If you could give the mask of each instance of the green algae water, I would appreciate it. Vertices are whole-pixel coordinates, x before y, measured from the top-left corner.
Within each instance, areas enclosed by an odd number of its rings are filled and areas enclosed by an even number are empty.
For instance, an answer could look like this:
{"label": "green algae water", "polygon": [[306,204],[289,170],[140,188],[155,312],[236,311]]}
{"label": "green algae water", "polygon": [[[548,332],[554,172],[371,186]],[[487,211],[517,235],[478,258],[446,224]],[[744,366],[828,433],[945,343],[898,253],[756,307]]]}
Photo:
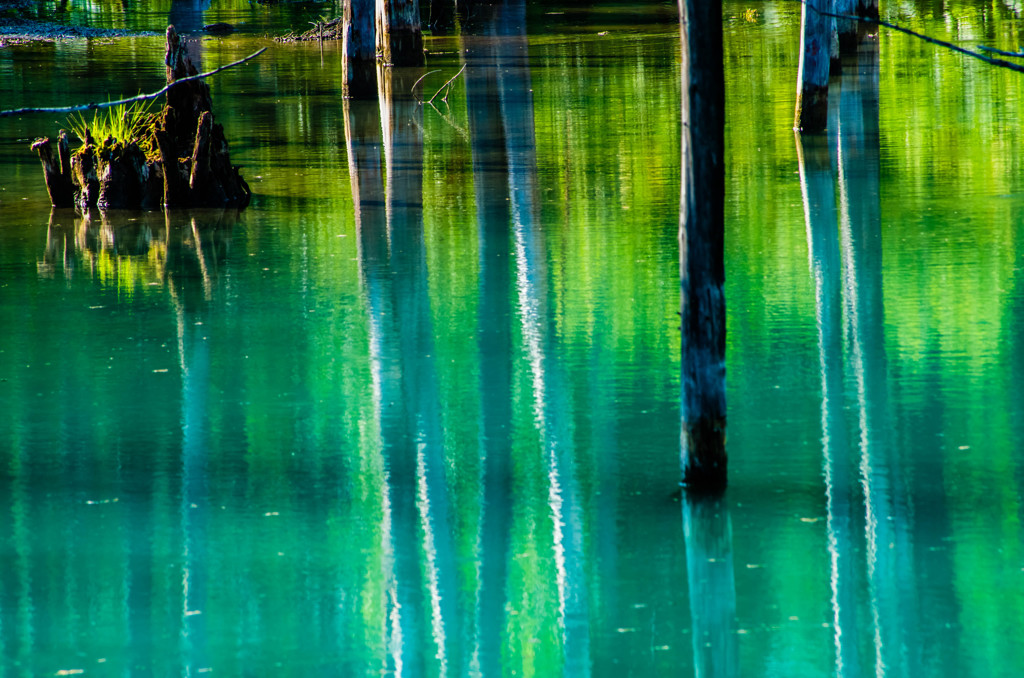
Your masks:
{"label": "green algae water", "polygon": [[[793,132],[799,5],[726,3],[729,490],[718,502],[679,499],[679,33],[675,6],[498,6],[453,36],[428,38],[428,68],[391,74],[392,103],[342,101],[339,44],[275,44],[262,36],[315,21],[323,5],[265,9],[237,3],[192,8],[204,22],[232,21],[235,34],[197,41],[192,54],[207,69],[269,46],[263,58],[212,78],[214,112],[255,195],[245,212],[52,212],[30,141],[66,124],[49,114],[0,121],[0,676],[105,675],[468,676],[1018,676],[1024,674],[1024,645],[1015,627],[1024,612],[1024,397],[1024,288],[1023,78],[892,32],[867,37],[831,88],[829,133],[798,141]],[[161,37],[143,37],[0,47],[0,107],[52,106],[159,89],[163,76]],[[960,45],[1018,49],[1020,21],[1009,4],[903,4],[888,18]],[[153,3],[144,10],[100,4],[69,8],[75,21],[160,33],[178,3]],[[452,90],[422,104],[465,65]]]}

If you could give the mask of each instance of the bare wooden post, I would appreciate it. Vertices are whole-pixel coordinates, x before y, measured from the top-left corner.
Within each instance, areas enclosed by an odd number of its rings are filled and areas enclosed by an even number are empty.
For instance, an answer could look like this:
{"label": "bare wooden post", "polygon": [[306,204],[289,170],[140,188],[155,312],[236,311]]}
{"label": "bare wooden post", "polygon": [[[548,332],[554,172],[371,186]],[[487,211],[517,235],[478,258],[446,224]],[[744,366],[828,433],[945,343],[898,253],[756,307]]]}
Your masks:
{"label": "bare wooden post", "polygon": [[725,319],[724,280],[724,87],[721,0],[679,0],[682,43],[682,169],[679,241],[680,249],[682,359],[682,424],[681,447],[684,484],[696,491],[721,491],[726,485]]}
{"label": "bare wooden post", "polygon": [[830,62],[829,58],[833,19],[821,13],[830,10],[829,0],[807,0],[802,3],[802,24],[795,118],[794,128],[810,134],[820,133],[826,129],[828,106],[828,82]]}
{"label": "bare wooden post", "polygon": [[375,99],[377,94],[376,69],[376,48],[374,16],[376,6],[374,0],[344,0],[342,41],[343,87],[344,98],[365,99]]}
{"label": "bare wooden post", "polygon": [[376,50],[385,64],[395,66],[422,66],[425,62],[422,39],[419,6],[419,0],[376,0],[375,24],[376,28]]}

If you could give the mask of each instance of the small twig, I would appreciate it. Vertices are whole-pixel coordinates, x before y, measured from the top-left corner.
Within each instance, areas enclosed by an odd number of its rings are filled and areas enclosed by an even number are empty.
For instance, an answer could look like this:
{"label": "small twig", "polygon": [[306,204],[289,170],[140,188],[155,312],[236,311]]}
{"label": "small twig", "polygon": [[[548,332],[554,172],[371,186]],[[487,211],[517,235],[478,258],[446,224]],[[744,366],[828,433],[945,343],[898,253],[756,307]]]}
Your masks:
{"label": "small twig", "polygon": [[[454,80],[465,70],[466,66],[465,63],[460,70],[450,79],[439,88],[435,94],[425,103],[431,103],[438,95],[443,90],[450,87]],[[442,100],[447,104],[447,98],[448,94],[446,93]]]}
{"label": "small twig", "polygon": [[434,73],[441,72],[440,69],[436,69],[423,74],[420,78],[417,79],[410,88],[410,93],[412,93],[417,85],[421,82],[428,76]]}
{"label": "small twig", "polygon": [[805,0],[796,0],[822,16],[844,19],[882,26],[917,38],[929,43],[937,45],[975,58],[995,66],[1019,72],[1024,72],[1024,66],[1000,59],[992,58],[978,52],[974,52],[951,43],[924,35],[898,25],[879,19],[830,12],[816,8]]}
{"label": "small twig", "polygon": [[434,73],[440,72],[440,69],[435,70],[426,72],[419,78],[413,84],[410,88],[410,92],[414,97],[417,101],[417,103],[421,105],[424,103],[422,100],[415,96],[415,87],[421,82],[428,76]]}
{"label": "small twig", "polygon": [[244,58],[208,72],[179,79],[152,93],[139,95],[133,97],[102,103],[90,103],[76,106],[49,108],[28,108],[0,111],[0,118],[18,115],[41,113],[52,113],[65,114],[88,110],[93,110],[121,105],[138,101],[152,100],[162,95],[175,86],[193,80],[206,78],[253,59],[266,51],[265,47]]}

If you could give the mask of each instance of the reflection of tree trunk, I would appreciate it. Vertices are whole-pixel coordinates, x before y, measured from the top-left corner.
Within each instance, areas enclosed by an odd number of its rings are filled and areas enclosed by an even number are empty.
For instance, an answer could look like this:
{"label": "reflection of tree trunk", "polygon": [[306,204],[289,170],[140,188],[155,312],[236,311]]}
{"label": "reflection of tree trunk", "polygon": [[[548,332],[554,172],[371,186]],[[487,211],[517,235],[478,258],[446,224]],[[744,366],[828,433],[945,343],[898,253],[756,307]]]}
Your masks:
{"label": "reflection of tree trunk", "polygon": [[482,511],[478,540],[479,546],[480,590],[474,615],[477,670],[482,676],[501,675],[501,651],[506,622],[505,607],[512,517],[510,503],[511,491],[512,351],[510,294],[512,279],[509,251],[511,247],[510,209],[507,197],[508,178],[504,128],[501,121],[494,40],[463,35],[462,40],[465,69],[465,86],[471,143],[473,173],[479,237],[480,303],[478,338],[480,369],[482,480]]}
{"label": "reflection of tree trunk", "polygon": [[[209,496],[206,473],[209,440],[208,395],[210,380],[210,363],[209,348],[203,324],[194,320],[195,316],[187,313],[178,301],[178,337],[182,376],[182,479],[181,516],[184,545],[183,551],[181,636],[183,645],[183,661],[191,672],[209,667],[206,655],[206,621],[208,550],[207,524]],[[202,242],[196,241],[196,251],[201,252]]]}
{"label": "reflection of tree trunk", "polygon": [[591,670],[589,602],[584,572],[583,517],[579,496],[568,377],[558,355],[559,350],[548,309],[549,285],[546,247],[538,223],[538,196],[533,104],[525,24],[525,3],[520,0],[502,5],[496,16],[496,32],[505,37],[499,43],[497,86],[500,94],[501,116],[505,131],[509,194],[517,263],[516,272],[520,315],[531,365],[535,414],[549,470],[549,503],[554,526],[554,551],[563,638],[564,671],[566,675],[587,676]]}
{"label": "reflection of tree trunk", "polygon": [[420,580],[418,561],[412,546],[417,538],[413,489],[411,483],[414,465],[408,461],[405,452],[411,444],[404,426],[405,416],[399,381],[393,310],[389,285],[389,250],[381,159],[382,145],[380,112],[376,102],[345,101],[344,108],[348,162],[355,214],[360,270],[368,313],[370,367],[377,433],[387,460],[388,481],[383,489],[383,513],[381,530],[386,601],[384,627],[388,661],[383,671],[397,675],[423,675],[422,657],[405,651],[405,643],[416,643],[418,636],[418,611],[422,609],[422,598],[417,584]]}
{"label": "reflection of tree trunk", "polygon": [[828,547],[831,565],[833,624],[836,658],[836,676],[860,676],[860,664],[856,639],[857,622],[853,554],[853,518],[852,509],[854,482],[851,472],[851,459],[843,403],[844,387],[843,372],[842,301],[841,274],[834,183],[829,150],[831,139],[818,135],[803,138],[797,133],[797,148],[804,205],[811,274],[815,289],[822,396],[821,412],[823,465],[826,488]]}
{"label": "reflection of tree trunk", "polygon": [[736,624],[736,606],[735,577],[733,563],[731,517],[722,495],[695,495],[685,492],[682,506],[689,593],[693,632],[692,638],[696,678],[730,678],[739,675],[738,638]]}
{"label": "reflection of tree trunk", "polygon": [[830,47],[832,36],[834,19],[821,13],[831,8],[829,0],[808,0],[801,5],[801,36],[798,73],[795,128],[808,133],[819,133],[826,129],[828,106],[828,82],[830,66]]}
{"label": "reflection of tree trunk", "polygon": [[[391,305],[387,323],[382,323],[382,345],[394,384],[394,402],[405,406],[399,445],[390,446],[389,459],[396,525],[405,519],[399,505],[414,499],[413,531],[422,537],[422,578],[403,578],[404,569],[399,567],[398,589],[425,586],[430,606],[430,634],[435,644],[440,673],[461,674],[455,560],[446,473],[437,376],[422,214],[422,108],[409,94],[415,75],[382,67],[377,73],[380,80],[380,104],[387,182],[385,193],[388,257],[380,284],[384,309]],[[396,537],[396,560],[400,548],[410,549],[419,539],[401,545]]]}
{"label": "reflection of tree trunk", "polygon": [[858,76],[844,83],[841,94],[839,133],[842,241],[847,310],[861,430],[860,469],[865,502],[868,546],[868,570],[876,628],[875,643],[877,665],[891,676],[907,675],[915,664],[909,654],[916,608],[911,557],[910,516],[903,471],[891,433],[888,366],[885,348],[882,287],[879,137],[878,120],[878,43],[863,43],[858,60]]}
{"label": "reflection of tree trunk", "polygon": [[680,219],[680,258],[682,354],[681,399],[683,481],[693,489],[724,489],[727,477],[725,443],[726,408],[725,391],[724,206],[724,81],[720,0],[679,0],[682,47],[682,141]]}

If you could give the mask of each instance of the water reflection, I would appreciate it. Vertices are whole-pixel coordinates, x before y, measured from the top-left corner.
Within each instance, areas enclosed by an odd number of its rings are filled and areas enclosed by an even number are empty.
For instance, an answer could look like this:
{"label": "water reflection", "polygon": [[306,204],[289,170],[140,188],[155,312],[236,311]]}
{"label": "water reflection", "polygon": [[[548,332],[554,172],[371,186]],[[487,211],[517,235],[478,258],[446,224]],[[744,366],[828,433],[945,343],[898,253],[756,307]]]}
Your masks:
{"label": "water reflection", "polygon": [[480,433],[482,513],[476,539],[479,587],[476,593],[472,627],[473,646],[472,676],[486,676],[500,673],[506,613],[507,587],[512,521],[512,357],[513,353],[511,289],[512,269],[511,213],[507,193],[507,159],[497,77],[496,47],[493,40],[462,34],[460,44],[464,65],[465,92],[471,144],[472,172],[478,229],[479,287],[480,302],[485,312],[479,314],[477,325],[477,348],[480,363],[478,388],[481,407]]}
{"label": "water reflection", "polygon": [[739,667],[739,631],[736,621],[736,598],[732,527],[730,511],[724,497],[711,495],[697,496],[684,493],[682,504],[683,529],[686,546],[687,577],[692,625],[692,643],[694,659],[694,674],[696,678],[731,678],[741,675]]}
{"label": "water reflection", "polygon": [[815,135],[803,138],[797,133],[797,146],[811,273],[814,282],[821,388],[821,415],[823,468],[827,505],[827,547],[829,552],[833,634],[837,676],[861,676],[857,633],[857,609],[854,552],[854,507],[856,487],[844,405],[843,317],[840,254],[834,175],[830,151],[836,137]]}
{"label": "water reflection", "polygon": [[[884,335],[884,321],[879,142],[878,43],[862,43],[851,73],[842,78],[838,105],[832,104],[829,138],[796,138],[811,272],[814,283],[821,379],[821,416],[823,463],[827,503],[827,534],[830,559],[836,675],[861,675],[863,663],[873,664],[877,675],[908,676],[919,660],[915,650],[917,604],[914,580],[911,514],[905,477],[906,463],[892,434],[891,384]],[[862,526],[866,545],[865,575],[868,583],[870,623],[858,619],[856,549],[856,525]],[[847,421],[844,399],[845,369],[852,381],[854,421]],[[867,623],[872,630],[870,660],[865,654],[855,631]],[[851,425],[860,433],[855,444],[846,433]],[[859,520],[854,511],[863,500],[863,518]]]}

